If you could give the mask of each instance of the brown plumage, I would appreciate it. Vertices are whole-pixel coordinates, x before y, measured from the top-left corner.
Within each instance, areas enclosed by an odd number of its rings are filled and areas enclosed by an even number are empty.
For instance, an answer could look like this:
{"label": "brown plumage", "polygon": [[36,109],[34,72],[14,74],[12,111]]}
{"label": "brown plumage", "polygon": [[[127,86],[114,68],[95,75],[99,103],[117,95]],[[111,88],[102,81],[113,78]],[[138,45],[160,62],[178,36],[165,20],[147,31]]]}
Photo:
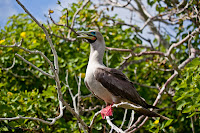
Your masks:
{"label": "brown plumage", "polygon": [[[120,97],[120,99],[126,99],[131,102],[135,104],[139,105],[145,108],[157,108],[146,103],[146,101],[139,95],[134,86],[132,82],[119,70],[111,68],[97,68],[94,74],[95,77],[97,81],[99,81],[104,87],[108,89],[109,93],[110,92],[114,95]],[[112,104],[111,102],[110,104]]]}

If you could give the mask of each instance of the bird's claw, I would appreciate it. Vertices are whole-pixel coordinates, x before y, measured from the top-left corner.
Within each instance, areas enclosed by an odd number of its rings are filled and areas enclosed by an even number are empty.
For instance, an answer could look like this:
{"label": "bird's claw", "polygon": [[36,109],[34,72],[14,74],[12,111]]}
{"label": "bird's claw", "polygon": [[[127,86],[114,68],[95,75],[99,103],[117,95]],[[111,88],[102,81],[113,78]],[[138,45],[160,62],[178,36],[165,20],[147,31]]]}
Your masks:
{"label": "bird's claw", "polygon": [[113,105],[111,105],[107,106],[107,107],[102,109],[101,112],[102,119],[105,119],[106,116],[112,116],[113,115],[112,111],[113,113],[112,106]]}

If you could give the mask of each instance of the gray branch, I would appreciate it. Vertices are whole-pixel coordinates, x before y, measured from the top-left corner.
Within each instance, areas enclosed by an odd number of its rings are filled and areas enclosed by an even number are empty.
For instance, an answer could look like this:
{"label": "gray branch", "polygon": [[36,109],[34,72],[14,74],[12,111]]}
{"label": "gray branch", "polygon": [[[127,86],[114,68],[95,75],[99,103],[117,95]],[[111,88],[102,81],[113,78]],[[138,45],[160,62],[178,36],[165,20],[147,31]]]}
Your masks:
{"label": "gray branch", "polygon": [[37,22],[37,20],[24,6],[19,0],[16,0],[16,1],[23,9],[37,24],[40,28],[41,27],[46,36],[46,38],[48,42],[50,45],[52,52],[54,56],[54,63],[56,72],[59,73],[58,58],[57,53],[50,37],[47,30],[46,29],[43,24],[40,24],[38,20]]}
{"label": "gray branch", "polygon": [[25,59],[20,55],[16,53],[15,55],[23,60],[23,61],[31,66],[43,74],[51,78],[54,78],[54,76],[50,74],[45,72],[41,69],[37,67],[33,64]]}

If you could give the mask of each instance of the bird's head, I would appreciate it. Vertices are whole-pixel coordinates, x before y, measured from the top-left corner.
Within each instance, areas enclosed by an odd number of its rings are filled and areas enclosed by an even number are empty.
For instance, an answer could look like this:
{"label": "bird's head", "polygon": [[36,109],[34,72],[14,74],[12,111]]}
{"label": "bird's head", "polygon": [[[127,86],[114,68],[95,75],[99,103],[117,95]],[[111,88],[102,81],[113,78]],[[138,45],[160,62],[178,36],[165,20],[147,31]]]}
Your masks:
{"label": "bird's head", "polygon": [[104,41],[102,34],[98,31],[94,30],[89,30],[91,31],[78,31],[77,33],[81,35],[76,38],[80,38],[87,39],[89,43],[99,42],[97,41],[101,42]]}

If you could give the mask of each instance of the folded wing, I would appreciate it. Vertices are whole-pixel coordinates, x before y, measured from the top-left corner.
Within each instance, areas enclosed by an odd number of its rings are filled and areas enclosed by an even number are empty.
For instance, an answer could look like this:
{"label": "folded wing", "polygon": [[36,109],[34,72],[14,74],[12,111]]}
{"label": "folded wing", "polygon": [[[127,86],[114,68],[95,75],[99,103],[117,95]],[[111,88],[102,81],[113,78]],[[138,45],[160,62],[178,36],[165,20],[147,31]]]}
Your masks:
{"label": "folded wing", "polygon": [[95,77],[97,81],[98,81],[110,92],[115,96],[117,96],[121,97],[121,98],[129,101],[139,105],[145,108],[157,108],[146,103],[144,99],[140,96],[133,85],[134,84],[130,81],[128,79],[120,70],[115,69],[105,67],[107,68],[97,68],[94,74]]}

